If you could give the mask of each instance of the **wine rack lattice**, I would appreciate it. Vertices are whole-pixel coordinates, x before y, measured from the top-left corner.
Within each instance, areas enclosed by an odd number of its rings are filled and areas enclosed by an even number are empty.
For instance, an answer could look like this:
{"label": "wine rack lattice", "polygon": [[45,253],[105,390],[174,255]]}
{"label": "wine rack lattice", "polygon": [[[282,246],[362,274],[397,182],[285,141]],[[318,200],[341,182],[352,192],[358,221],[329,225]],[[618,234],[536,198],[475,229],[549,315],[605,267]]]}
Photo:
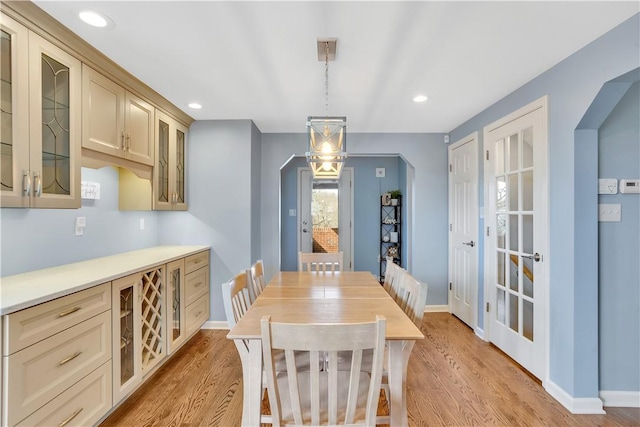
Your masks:
{"label": "wine rack lattice", "polygon": [[143,371],[155,365],[161,358],[164,354],[164,350],[162,342],[163,334],[163,312],[162,308],[163,280],[163,267],[159,268],[143,273],[142,280],[142,369]]}

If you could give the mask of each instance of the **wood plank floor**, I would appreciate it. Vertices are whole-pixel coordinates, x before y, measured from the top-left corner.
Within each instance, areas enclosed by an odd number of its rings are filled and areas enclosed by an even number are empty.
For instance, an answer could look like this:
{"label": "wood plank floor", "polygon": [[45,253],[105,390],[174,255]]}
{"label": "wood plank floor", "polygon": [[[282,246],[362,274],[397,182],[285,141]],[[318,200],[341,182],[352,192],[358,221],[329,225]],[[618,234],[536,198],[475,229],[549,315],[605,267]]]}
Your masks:
{"label": "wood plank floor", "polygon": [[[452,315],[445,313],[427,313],[421,326],[426,338],[415,346],[409,363],[407,383],[409,426],[640,426],[640,408],[606,408],[607,415],[573,415],[546,393],[539,382],[493,346],[477,338],[469,328]],[[202,330],[122,405],[103,422],[102,426],[211,426],[231,427],[240,425],[242,398],[241,364],[234,344],[226,338],[227,330]]]}

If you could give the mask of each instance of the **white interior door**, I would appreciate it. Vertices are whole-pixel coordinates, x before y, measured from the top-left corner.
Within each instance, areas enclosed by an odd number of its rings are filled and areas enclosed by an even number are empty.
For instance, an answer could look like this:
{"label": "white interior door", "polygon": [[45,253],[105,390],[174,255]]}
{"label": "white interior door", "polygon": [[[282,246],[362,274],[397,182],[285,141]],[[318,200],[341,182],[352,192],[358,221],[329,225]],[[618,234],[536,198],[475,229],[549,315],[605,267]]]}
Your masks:
{"label": "white interior door", "polygon": [[548,251],[547,101],[544,97],[489,126],[484,129],[485,167],[485,198],[487,234],[485,241],[485,297],[489,305],[485,322],[489,340],[537,377],[544,380],[547,368],[548,270],[545,255]]}
{"label": "white interior door", "polygon": [[449,228],[449,304],[451,313],[471,327],[475,329],[477,323],[478,251],[478,208],[477,195],[478,191],[477,160],[477,133],[452,144],[449,148]]}
{"label": "white interior door", "polygon": [[[353,270],[353,251],[352,247],[353,235],[353,177],[353,168],[344,168],[338,182],[314,181],[310,168],[299,168],[298,175],[298,247],[301,252],[314,252],[314,233],[320,228],[318,222],[319,212],[323,206],[313,205],[319,203],[314,195],[314,191],[329,190],[335,189],[337,193],[337,211],[335,217],[337,224],[338,251],[342,251],[344,255],[344,270]],[[314,230],[314,219],[316,223]]]}

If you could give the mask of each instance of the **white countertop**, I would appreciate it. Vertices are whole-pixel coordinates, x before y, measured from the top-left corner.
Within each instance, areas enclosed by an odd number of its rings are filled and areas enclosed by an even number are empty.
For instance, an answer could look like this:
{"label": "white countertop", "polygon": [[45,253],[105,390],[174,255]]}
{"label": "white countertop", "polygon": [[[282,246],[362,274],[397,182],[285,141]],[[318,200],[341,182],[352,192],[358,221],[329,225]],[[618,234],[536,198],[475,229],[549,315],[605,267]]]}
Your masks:
{"label": "white countertop", "polygon": [[126,276],[156,265],[166,263],[210,248],[206,246],[158,246],[89,260],[0,278],[0,315],[4,315],[107,282],[117,278]]}

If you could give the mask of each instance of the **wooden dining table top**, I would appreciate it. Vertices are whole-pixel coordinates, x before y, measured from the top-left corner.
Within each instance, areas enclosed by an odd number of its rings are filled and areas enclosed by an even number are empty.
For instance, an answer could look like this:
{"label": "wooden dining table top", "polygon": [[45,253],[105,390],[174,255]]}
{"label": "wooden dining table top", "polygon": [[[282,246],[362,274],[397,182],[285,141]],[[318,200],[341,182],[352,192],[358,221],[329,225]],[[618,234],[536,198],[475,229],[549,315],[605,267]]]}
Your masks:
{"label": "wooden dining table top", "polygon": [[377,315],[382,315],[387,319],[386,340],[413,340],[425,338],[422,333],[378,282],[370,272],[283,272],[277,273],[245,314],[226,336],[230,339],[260,339],[260,320],[265,315],[270,315],[273,322],[300,323],[353,323],[374,321]]}

